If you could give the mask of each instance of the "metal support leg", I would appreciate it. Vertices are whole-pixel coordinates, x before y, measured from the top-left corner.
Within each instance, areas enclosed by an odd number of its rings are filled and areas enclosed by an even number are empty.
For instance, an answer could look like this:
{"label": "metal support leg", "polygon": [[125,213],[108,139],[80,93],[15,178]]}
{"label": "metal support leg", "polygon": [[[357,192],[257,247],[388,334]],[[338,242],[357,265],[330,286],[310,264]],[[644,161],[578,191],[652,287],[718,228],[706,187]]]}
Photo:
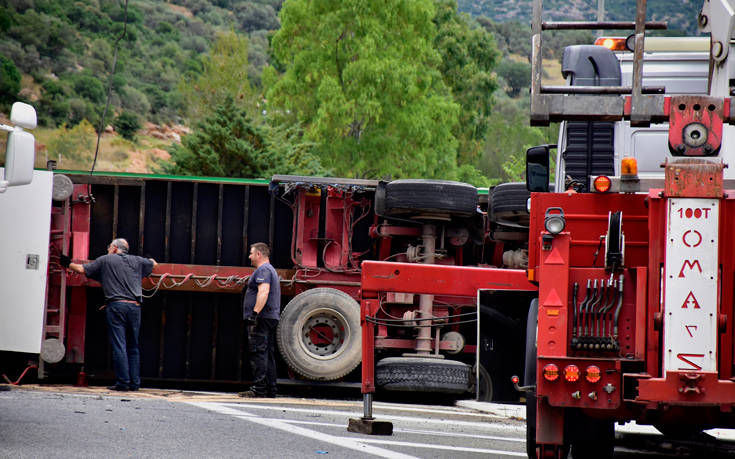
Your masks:
{"label": "metal support leg", "polygon": [[372,412],[372,405],[375,388],[374,373],[374,325],[365,320],[377,310],[377,300],[363,299],[361,303],[362,347],[362,382],[363,404],[364,413],[362,417],[358,419],[352,418],[349,419],[347,430],[350,432],[372,435],[392,435],[393,429],[392,423],[385,421],[378,421],[374,419]]}
{"label": "metal support leg", "polygon": [[363,405],[364,411],[362,419],[365,420],[370,420],[374,419],[372,415],[372,409],[373,393],[364,393],[363,396]]}
{"label": "metal support leg", "polygon": [[392,435],[393,429],[392,422],[375,420],[372,415],[372,409],[373,393],[364,393],[363,398],[364,412],[362,417],[358,419],[350,418],[347,429],[350,432],[372,435]]}

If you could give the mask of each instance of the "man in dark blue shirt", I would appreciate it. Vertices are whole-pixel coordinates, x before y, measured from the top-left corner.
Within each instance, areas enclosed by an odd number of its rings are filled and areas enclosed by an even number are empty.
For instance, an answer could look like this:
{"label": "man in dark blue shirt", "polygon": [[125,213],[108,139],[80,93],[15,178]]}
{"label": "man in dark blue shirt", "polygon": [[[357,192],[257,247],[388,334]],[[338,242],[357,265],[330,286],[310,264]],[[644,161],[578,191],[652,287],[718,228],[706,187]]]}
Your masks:
{"label": "man in dark blue shirt", "polygon": [[277,396],[275,356],[276,341],[276,330],[280,317],[280,308],[281,298],[279,277],[269,260],[270,249],[265,243],[256,243],[251,246],[249,258],[256,269],[250,277],[248,281],[243,307],[243,319],[248,323],[249,345],[250,355],[253,366],[253,385],[250,390],[239,393],[243,397],[273,397]]}
{"label": "man in dark blue shirt", "polygon": [[106,305],[106,312],[116,383],[107,389],[122,391],[138,390],[140,383],[140,370],[139,333],[141,318],[142,289],[141,284],[142,279],[150,274],[157,264],[154,260],[128,254],[129,245],[125,239],[114,239],[108,247],[108,253],[87,264],[72,263],[68,256],[63,255],[59,258],[61,265],[101,283]]}

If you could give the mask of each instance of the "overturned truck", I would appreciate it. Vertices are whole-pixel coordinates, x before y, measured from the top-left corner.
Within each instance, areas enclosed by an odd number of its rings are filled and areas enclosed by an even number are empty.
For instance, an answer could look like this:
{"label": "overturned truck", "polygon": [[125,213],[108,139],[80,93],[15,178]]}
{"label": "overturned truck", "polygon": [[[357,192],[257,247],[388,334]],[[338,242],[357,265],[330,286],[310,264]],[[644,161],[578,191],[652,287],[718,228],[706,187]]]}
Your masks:
{"label": "overturned truck", "polygon": [[[109,379],[112,369],[99,284],[58,266],[58,254],[67,253],[79,263],[102,255],[112,238],[126,237],[134,254],[155,258],[160,264],[145,282],[141,338],[141,376],[146,384],[246,383],[250,377],[247,337],[241,319],[241,291],[252,271],[247,255],[250,243],[267,242],[272,249],[271,261],[281,277],[283,295],[282,316],[278,329],[279,377],[296,382],[358,381],[362,347],[359,300],[361,265],[366,260],[421,264],[525,268],[529,195],[523,184],[505,184],[487,192],[464,183],[423,180],[376,181],[275,175],[270,181],[54,171],[52,192],[29,193],[28,200],[52,202],[48,244],[49,252],[38,375],[41,379],[81,372],[89,378]],[[525,308],[517,306],[528,301],[491,294],[450,297],[411,294],[404,291],[384,294],[380,309],[385,319],[373,342],[384,364],[378,366],[385,389],[422,390],[460,394],[479,393],[482,398],[517,398],[509,383],[493,386],[493,381],[506,381],[522,361]],[[449,377],[429,365],[397,370],[388,358],[412,353],[429,354],[458,363]],[[3,372],[13,372],[11,364],[26,363],[28,355],[2,354]],[[9,232],[23,232],[22,215],[2,221]]]}

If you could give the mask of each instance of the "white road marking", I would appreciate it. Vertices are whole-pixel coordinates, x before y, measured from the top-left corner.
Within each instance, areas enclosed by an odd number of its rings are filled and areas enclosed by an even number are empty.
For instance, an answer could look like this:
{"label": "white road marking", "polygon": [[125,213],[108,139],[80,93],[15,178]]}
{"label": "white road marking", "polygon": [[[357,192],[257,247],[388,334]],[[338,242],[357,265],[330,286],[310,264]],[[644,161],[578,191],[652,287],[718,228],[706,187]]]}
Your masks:
{"label": "white road marking", "polygon": [[[376,409],[384,408],[396,411],[401,411],[425,413],[446,414],[460,414],[469,417],[475,417],[493,419],[497,419],[499,416],[488,412],[482,413],[466,411],[463,407],[447,407],[447,409],[425,408],[412,407],[378,402],[373,402],[373,408]],[[525,406],[523,406],[523,410],[525,413]],[[361,403],[358,407],[362,407]]]}
{"label": "white road marking", "polygon": [[[486,422],[480,422],[464,421],[441,419],[430,419],[404,416],[388,415],[373,412],[373,415],[380,420],[386,420],[415,422],[418,421],[425,424],[436,424],[445,426],[449,423],[453,426],[458,426],[491,430],[497,430],[521,432],[525,432],[525,425],[515,425],[497,424]],[[250,409],[254,409],[271,410],[283,412],[292,412],[313,414],[316,410],[305,408],[298,408],[268,405],[229,403],[221,403],[220,406],[235,407],[240,407]],[[362,416],[362,412],[356,412],[333,410],[319,410],[318,413],[326,415],[345,416],[347,417],[358,418]]]}
{"label": "white road marking", "polygon": [[478,448],[462,447],[447,445],[437,445],[422,443],[416,443],[388,440],[370,439],[359,440],[364,443],[383,444],[388,445],[412,447],[413,448],[436,449],[456,451],[489,454],[518,457],[527,457],[526,452],[515,452],[500,450],[486,449]]}
{"label": "white road marking", "polygon": [[[474,434],[453,433],[449,432],[398,428],[394,428],[393,432],[407,433],[411,434],[449,437],[468,438],[485,440],[489,440],[510,442],[525,443],[527,439],[518,437],[508,437]],[[269,418],[262,418],[265,419],[271,419],[292,424],[309,425],[337,428],[345,430],[346,426],[345,424],[330,423],[325,422],[309,421]]]}
{"label": "white road marking", "polygon": [[258,424],[277,429],[293,434],[299,435],[316,440],[325,442],[357,451],[391,459],[416,459],[415,457],[386,449],[368,445],[350,438],[344,437],[339,437],[303,428],[278,420],[261,418],[256,415],[237,410],[219,403],[207,402],[185,402],[187,403],[207,410],[234,417]]}
{"label": "white road marking", "polygon": [[[317,440],[324,441],[347,448],[383,457],[401,459],[414,457],[372,446],[368,444],[377,444],[416,448],[456,451],[517,457],[526,457],[526,453],[480,448],[476,448],[447,445],[435,445],[431,444],[369,438],[356,439],[352,437],[341,437],[299,427],[294,424],[346,428],[340,424],[293,420],[288,420],[262,417],[234,408],[255,408],[306,413],[314,413],[314,410],[287,408],[270,406],[235,404],[208,402],[186,402],[192,405],[211,411],[245,420]],[[518,442],[524,442],[526,439],[482,435],[460,434],[413,429],[395,429],[400,432],[438,436],[453,437],[466,437],[470,438]],[[319,414],[331,414],[344,415],[349,413],[338,411],[326,411],[319,410]],[[425,423],[426,419],[399,417]],[[486,427],[486,424],[465,422],[465,424],[479,424]]]}

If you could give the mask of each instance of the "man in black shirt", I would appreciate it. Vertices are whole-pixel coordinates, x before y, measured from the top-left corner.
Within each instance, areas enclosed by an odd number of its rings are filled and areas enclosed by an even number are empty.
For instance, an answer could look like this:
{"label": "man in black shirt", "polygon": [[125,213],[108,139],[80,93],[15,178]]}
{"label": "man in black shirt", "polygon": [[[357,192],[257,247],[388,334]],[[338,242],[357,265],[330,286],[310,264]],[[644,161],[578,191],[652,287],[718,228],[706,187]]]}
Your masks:
{"label": "man in black shirt", "polygon": [[142,279],[150,274],[157,264],[154,260],[128,254],[129,245],[125,239],[114,239],[108,247],[108,253],[87,264],[72,263],[68,256],[61,254],[60,265],[101,283],[106,302],[106,315],[112,352],[116,384],[107,388],[120,391],[138,390],[140,383],[140,370],[139,333],[141,318],[142,289],[141,284]]}

